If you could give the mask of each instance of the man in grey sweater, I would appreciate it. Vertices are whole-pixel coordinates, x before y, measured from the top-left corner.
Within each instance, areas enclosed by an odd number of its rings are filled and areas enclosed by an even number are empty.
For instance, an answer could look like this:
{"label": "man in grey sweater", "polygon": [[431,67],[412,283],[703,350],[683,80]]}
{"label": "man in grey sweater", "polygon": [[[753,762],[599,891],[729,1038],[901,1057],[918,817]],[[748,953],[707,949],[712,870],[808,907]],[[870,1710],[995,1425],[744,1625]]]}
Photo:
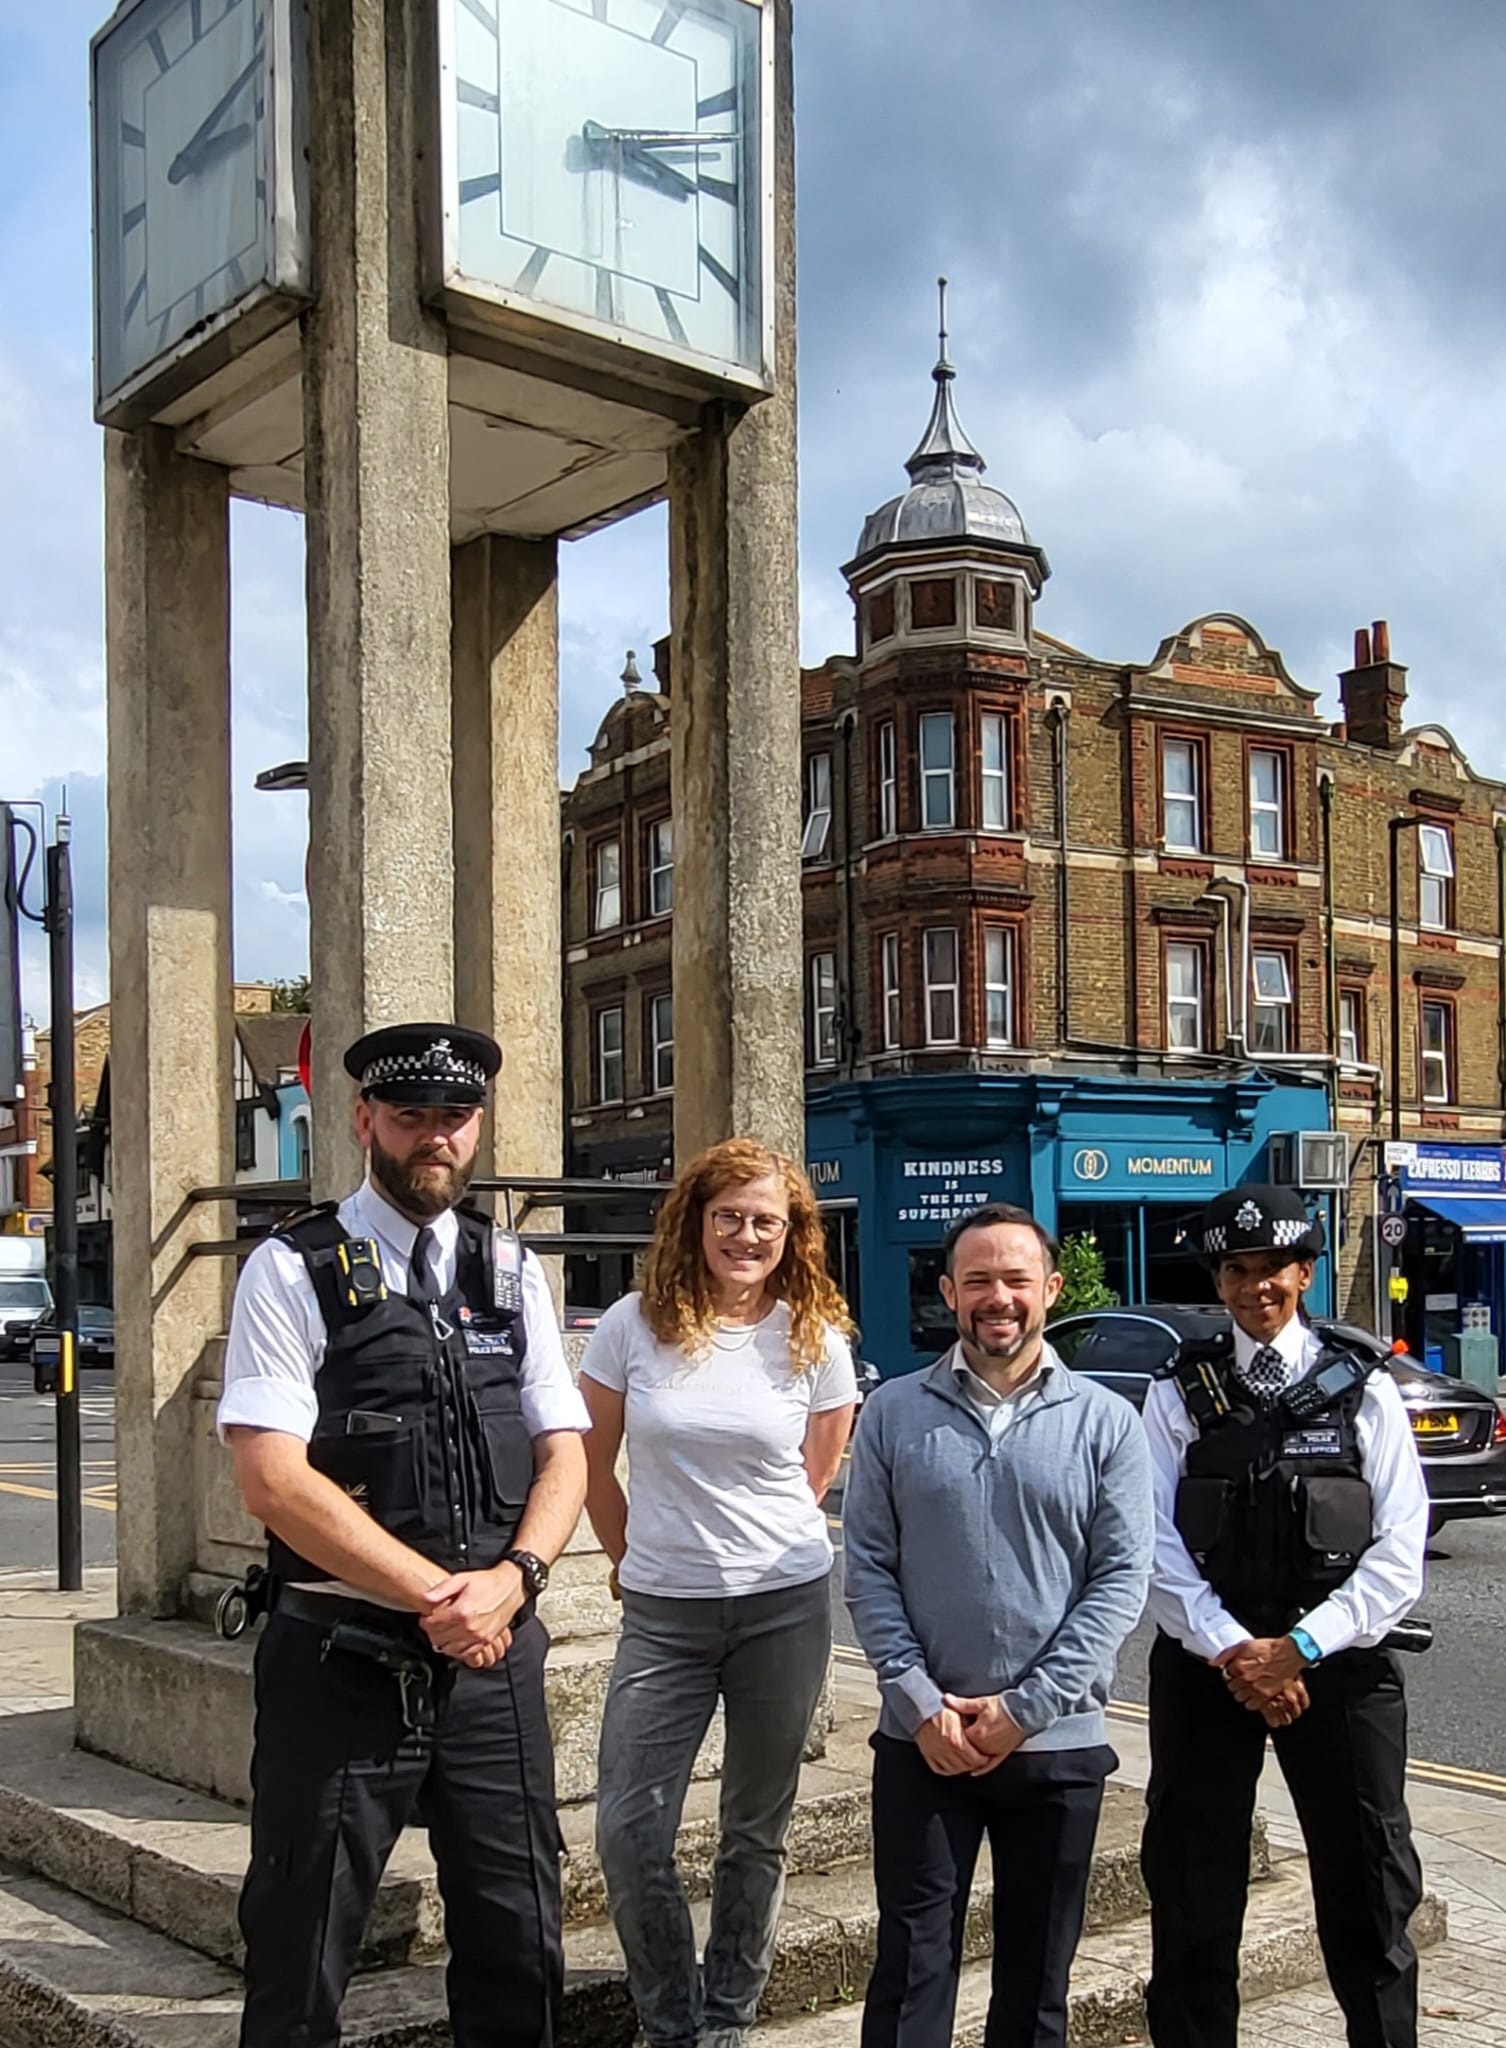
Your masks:
{"label": "man in grey sweater", "polygon": [[883,1708],[874,1743],[873,1837],[880,1920],[877,1961],[865,2002],[862,2048],[942,2048],[951,2038],[969,1892],[983,1833],[989,1833],[994,1877],[994,1965],[986,2048],[1064,2048],[1068,1978],[1080,1931],[1104,1778],[1116,1766],[1103,1715],[1118,1650],[1144,1606],[1153,1542],[1152,1478],[1141,1421],[1121,1396],[1071,1374],[1044,1339],[1045,1320],[1062,1286],[1053,1240],[1026,1210],[995,1203],[956,1222],[947,1234],[943,1296],[959,1328],[956,1346],[923,1372],[885,1383],[866,1403],[853,1448],[844,1512],[845,1589],[856,1632],[879,1680]]}

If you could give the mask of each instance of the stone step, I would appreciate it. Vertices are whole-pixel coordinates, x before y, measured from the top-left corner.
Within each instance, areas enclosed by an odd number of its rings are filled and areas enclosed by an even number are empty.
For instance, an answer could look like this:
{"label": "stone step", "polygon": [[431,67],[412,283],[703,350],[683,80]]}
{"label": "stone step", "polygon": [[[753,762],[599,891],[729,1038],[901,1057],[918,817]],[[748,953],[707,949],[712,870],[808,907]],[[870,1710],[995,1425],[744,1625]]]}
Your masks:
{"label": "stone step", "polygon": [[[146,1775],[69,1745],[70,1718],[66,1713],[0,1721],[0,1858],[47,1877],[221,1960],[236,1961],[241,1951],[234,1909],[250,1848],[247,1810]],[[790,1869],[798,1873],[867,1854],[869,1805],[867,1737],[872,1719],[866,1708],[847,1706],[828,1741],[826,1758],[805,1764],[789,1840]],[[410,1828],[398,1843],[378,1895],[362,1957],[370,1966],[435,1956],[442,1947],[442,1912],[426,1833]],[[571,1923],[602,1917],[606,1910],[605,1890],[594,1842],[595,1806],[589,1803],[560,1809],[568,1857],[563,1869],[565,1913]],[[691,1785],[679,1842],[679,1861],[687,1891],[695,1899],[709,1894],[718,1836],[718,1784],[705,1779]]]}
{"label": "stone step", "polygon": [[[0,2041],[13,2048],[235,2048],[239,2002],[239,1979],[224,1965],[36,1875],[0,1866]],[[868,1968],[859,1942],[838,1961],[838,1974],[813,1968],[806,1906],[794,1905],[792,1939],[782,1938],[766,2012],[781,2048],[848,2048],[860,2024],[857,2000]],[[1070,2040],[1078,2048],[1136,2039],[1143,2028],[1143,1989],[1148,1960],[1148,1928],[1144,1919],[1085,1936],[1073,1980]],[[1279,1864],[1270,1880],[1253,1887],[1241,1957],[1245,2002],[1311,1981],[1320,1973],[1304,1864],[1295,1857]],[[370,1973],[356,1979],[346,2000],[344,2038],[351,2048],[438,2048],[449,2039],[443,2020],[443,1969],[433,1964]],[[570,1973],[560,2048],[628,2048],[635,2027],[620,1977],[592,1966],[589,1947],[572,1935],[567,1945]],[[981,2044],[988,1971],[977,1963],[965,1972],[956,2042]],[[1413,1920],[1414,1936],[1422,1947],[1445,1938],[1446,1910],[1429,1895]]]}
{"label": "stone step", "polygon": [[[81,1622],[74,1631],[76,1738],[82,1747],[164,1780],[240,1804],[248,1803],[252,1717],[252,1664],[256,1632],[229,1643],[194,1622],[131,1617]],[[557,1792],[563,1803],[594,1797],[599,1732],[615,1644],[614,1635],[597,1634],[555,1643],[545,1668],[546,1699],[555,1748]],[[717,1715],[696,1765],[696,1776],[714,1776],[721,1766],[721,1719]],[[831,1687],[817,1715],[807,1755],[819,1757],[832,1719]],[[566,1595],[595,1599],[589,1588],[566,1586]]]}
{"label": "stone step", "polygon": [[[22,1717],[0,1728],[0,1857],[226,1963],[241,1955],[235,1907],[248,1854],[249,1830],[245,1810],[150,1778],[68,1746],[68,1716],[56,1715],[28,1741]],[[846,1708],[821,1761],[805,1765],[788,1842],[790,1886],[782,1946],[797,2001],[831,1994],[849,1979],[852,1955],[871,1953],[876,1917],[867,1862],[869,1839],[868,1709]],[[426,1834],[408,1829],[397,1846],[380,1888],[362,1953],[367,1968],[432,1959],[442,1952],[442,1912]],[[1088,1922],[1094,1928],[1115,1925],[1145,1909],[1137,1856],[1143,1803],[1137,1791],[1109,1784],[1090,1883]],[[601,1969],[620,1964],[594,1844],[594,1807],[564,1808],[561,1819],[569,1855],[563,1871],[566,1921],[578,1929],[579,1961]],[[716,1784],[691,1786],[677,1849],[683,1881],[704,1922],[719,1834]],[[986,1948],[991,1881],[985,1853],[975,1888],[973,1938]],[[1268,1876],[1271,1861],[1262,1823],[1257,1826],[1251,1875]]]}

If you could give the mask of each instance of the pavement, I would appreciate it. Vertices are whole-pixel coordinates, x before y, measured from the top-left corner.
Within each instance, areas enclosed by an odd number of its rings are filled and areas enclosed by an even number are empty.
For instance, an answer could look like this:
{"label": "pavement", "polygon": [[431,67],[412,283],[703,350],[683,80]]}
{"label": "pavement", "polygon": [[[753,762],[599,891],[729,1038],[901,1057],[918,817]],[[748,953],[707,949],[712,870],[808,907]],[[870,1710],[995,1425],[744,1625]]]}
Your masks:
{"label": "pavement", "polygon": [[[1421,2048],[1506,2048],[1506,1793],[1473,1789],[1467,1783],[1441,1784],[1429,1778],[1413,1780],[1408,1796],[1427,1882],[1449,1905],[1449,1939],[1426,1954],[1422,1966]],[[81,1618],[103,1618],[115,1612],[114,1571],[90,1568],[81,1592],[61,1594],[51,1573],[28,1570],[0,1570],[0,1748],[6,1743],[6,1718],[72,1706],[72,1624]],[[1344,2028],[1326,1988],[1315,1987],[1261,2001],[1242,2020],[1241,2040],[1247,2047],[1343,2048]],[[1126,1701],[1114,1709],[1111,1736],[1120,1757],[1120,1780],[1138,1789],[1148,1777],[1148,1744],[1144,1708]],[[1300,1835],[1279,1774],[1270,1762],[1260,1793],[1273,1844],[1300,1848]],[[853,1700],[874,1698],[871,1676],[855,1652],[838,1650],[838,1691]]]}

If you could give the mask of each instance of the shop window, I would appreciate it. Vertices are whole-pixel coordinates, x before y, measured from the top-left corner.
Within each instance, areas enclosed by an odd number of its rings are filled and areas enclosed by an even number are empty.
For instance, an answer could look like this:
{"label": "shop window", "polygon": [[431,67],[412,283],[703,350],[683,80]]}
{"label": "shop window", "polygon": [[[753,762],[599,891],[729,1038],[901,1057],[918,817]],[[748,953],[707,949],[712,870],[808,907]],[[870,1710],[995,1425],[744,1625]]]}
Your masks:
{"label": "shop window", "polygon": [[824,952],[810,956],[807,969],[806,1056],[808,1066],[834,1065],[836,1061],[836,959],[834,953]]}
{"label": "shop window", "polygon": [[956,1341],[957,1331],[955,1320],[942,1298],[939,1283],[945,1268],[944,1254],[939,1247],[908,1251],[909,1340],[912,1350],[934,1356],[946,1350]]}
{"label": "shop window", "polygon": [[974,579],[974,622],[981,628],[1011,632],[1016,629],[1016,587],[1012,582]]}
{"label": "shop window", "polygon": [[911,624],[913,630],[927,630],[951,627],[956,624],[956,584],[954,578],[913,579],[909,584]]}
{"label": "shop window", "polygon": [[597,1012],[594,1039],[596,1059],[595,1090],[596,1102],[604,1105],[623,1101],[625,1093],[624,1013],[620,1004],[603,1008]]}
{"label": "shop window", "polygon": [[1285,757],[1279,750],[1253,747],[1249,754],[1249,794],[1250,850],[1252,858],[1262,860],[1280,860],[1287,857],[1285,822]]}
{"label": "shop window", "polygon": [[1341,1063],[1354,1066],[1364,1062],[1366,1045],[1364,994],[1362,990],[1354,988],[1342,988],[1339,993],[1338,1054]]}
{"label": "shop window", "polygon": [[821,859],[828,855],[832,820],[832,756],[828,753],[812,754],[806,761],[805,796],[805,818],[801,846],[801,858],[807,860]]}
{"label": "shop window", "polygon": [[984,934],[985,980],[985,1042],[992,1047],[1012,1047],[1016,1042],[1015,1018],[1016,984],[1015,959],[1015,932],[1009,926],[988,927]]}
{"label": "shop window", "polygon": [[306,1182],[311,1178],[312,1164],[311,1135],[311,1121],[308,1114],[301,1113],[294,1116],[293,1125],[295,1148],[295,1178]]}
{"label": "shop window", "polygon": [[672,911],[673,895],[673,820],[667,817],[651,823],[647,835],[647,876],[648,914],[652,918],[667,915]]}
{"label": "shop window", "polygon": [[921,715],[919,722],[920,741],[921,814],[923,828],[932,830],[953,828],[955,822],[954,721],[952,712],[929,712]]}
{"label": "shop window", "polygon": [[1451,836],[1448,827],[1425,823],[1419,830],[1419,924],[1425,928],[1439,930],[1450,928],[1452,921],[1452,886],[1455,872]]}
{"label": "shop window", "polygon": [[1283,951],[1257,949],[1252,960],[1253,1009],[1251,1050],[1258,1053],[1281,1054],[1293,1049],[1293,995],[1289,956]]}
{"label": "shop window", "polygon": [[1201,749],[1194,740],[1167,736],[1161,742],[1163,845],[1168,852],[1199,853],[1203,847]]}
{"label": "shop window", "polygon": [[1169,1049],[1183,1051],[1204,1051],[1207,1044],[1205,974],[1207,949],[1195,942],[1172,941],[1166,945],[1166,1042]]}
{"label": "shop window", "polygon": [[867,640],[870,645],[892,637],[895,631],[895,592],[892,586],[874,593],[866,599]]}
{"label": "shop window", "polygon": [[882,1046],[885,1051],[897,1050],[901,1044],[901,942],[899,932],[890,932],[883,935],[881,942],[882,1008]]}
{"label": "shop window", "polygon": [[621,854],[620,842],[614,839],[599,842],[594,849],[594,881],[592,930],[598,934],[619,927],[622,921]]}
{"label": "shop window", "polygon": [[984,829],[1004,831],[1010,827],[1010,812],[1008,758],[1008,725],[1004,714],[988,713],[981,718],[981,787],[980,822]]}
{"label": "shop window", "polygon": [[933,928],[924,932],[924,951],[926,1043],[930,1045],[953,1045],[959,1042],[958,938],[955,928]]}
{"label": "shop window", "polygon": [[649,1068],[648,1079],[651,1093],[666,1093],[674,1088],[673,994],[666,992],[650,996],[647,1006]]}
{"label": "shop window", "polygon": [[1421,1093],[1424,1103],[1445,1104],[1453,1101],[1453,1010],[1449,1003],[1426,999],[1420,1006]]}
{"label": "shop window", "polygon": [[877,728],[878,778],[878,836],[885,839],[894,836],[897,830],[896,727],[892,718],[881,722]]}

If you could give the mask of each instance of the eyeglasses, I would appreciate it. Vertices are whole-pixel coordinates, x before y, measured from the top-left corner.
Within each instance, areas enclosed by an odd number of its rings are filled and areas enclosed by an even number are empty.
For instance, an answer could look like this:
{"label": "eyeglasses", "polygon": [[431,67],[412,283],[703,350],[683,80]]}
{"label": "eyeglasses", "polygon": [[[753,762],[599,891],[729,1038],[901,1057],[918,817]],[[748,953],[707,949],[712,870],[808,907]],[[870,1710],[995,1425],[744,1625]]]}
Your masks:
{"label": "eyeglasses", "polygon": [[756,1239],[762,1243],[771,1243],[786,1231],[790,1219],[770,1214],[747,1214],[733,1209],[718,1209],[711,1212],[711,1223],[716,1236],[721,1239],[730,1239],[740,1235],[745,1227],[751,1225]]}

